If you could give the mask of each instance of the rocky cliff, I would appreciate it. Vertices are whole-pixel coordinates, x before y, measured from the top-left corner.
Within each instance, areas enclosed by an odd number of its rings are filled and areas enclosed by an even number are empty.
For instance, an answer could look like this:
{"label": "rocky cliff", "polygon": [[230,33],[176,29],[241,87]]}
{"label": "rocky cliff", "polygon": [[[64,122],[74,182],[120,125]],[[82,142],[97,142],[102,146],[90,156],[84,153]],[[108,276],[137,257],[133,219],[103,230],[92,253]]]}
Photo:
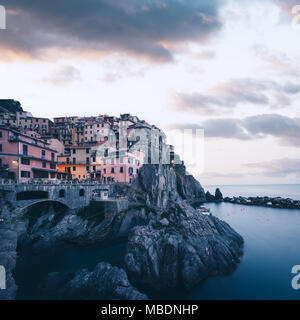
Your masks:
{"label": "rocky cliff", "polygon": [[[57,286],[64,285],[67,289],[57,290],[61,297],[77,297],[88,290],[95,299],[107,296],[118,298],[135,299],[147,297],[133,288],[130,283],[144,292],[148,290],[168,290],[176,288],[191,288],[209,276],[231,271],[235,268],[242,254],[243,240],[228,224],[211,215],[204,216],[190,205],[199,202],[203,202],[205,195],[200,183],[191,176],[186,176],[184,167],[173,168],[169,165],[146,165],[141,168],[137,179],[131,186],[125,185],[116,187],[114,193],[128,196],[129,205],[125,211],[117,207],[106,213],[94,206],[79,210],[72,210],[56,203],[46,202],[21,211],[6,204],[2,206],[5,217],[0,225],[1,240],[0,249],[0,264],[6,265],[10,289],[6,291],[6,298],[10,299],[15,297],[17,289],[12,274],[16,261],[17,250],[21,251],[23,247],[29,248],[36,253],[68,244],[84,247],[122,239],[128,243],[122,270],[105,264],[99,264],[94,271],[80,270],[75,274],[61,274],[49,275],[44,288],[44,295],[50,294],[52,281]],[[96,270],[105,270],[107,276],[97,278],[97,286],[93,285],[93,279],[100,273]],[[99,287],[108,288],[107,291],[101,291]]]}
{"label": "rocky cliff", "polygon": [[130,278],[135,285],[158,290],[165,290],[179,288],[190,289],[208,276],[232,271],[239,261],[242,254],[243,240],[229,225],[213,216],[202,215],[190,205],[190,199],[197,200],[195,195],[199,194],[203,200],[204,193],[200,184],[194,183],[194,194],[187,199],[182,194],[182,190],[189,190],[189,187],[182,183],[187,178],[179,177],[171,166],[144,166],[141,170],[139,177],[132,189],[137,201],[144,201],[144,205],[152,210],[147,225],[133,227],[129,236],[127,251],[125,258],[125,267]]}

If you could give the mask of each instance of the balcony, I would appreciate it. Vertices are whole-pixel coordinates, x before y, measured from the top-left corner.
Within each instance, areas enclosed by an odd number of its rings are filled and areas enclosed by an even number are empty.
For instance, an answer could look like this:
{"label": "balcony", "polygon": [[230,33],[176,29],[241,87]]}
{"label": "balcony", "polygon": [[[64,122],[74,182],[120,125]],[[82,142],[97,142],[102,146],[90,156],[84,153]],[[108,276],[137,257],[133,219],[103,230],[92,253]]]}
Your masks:
{"label": "balcony", "polygon": [[20,138],[17,136],[9,136],[8,139],[9,142],[16,142],[20,141]]}

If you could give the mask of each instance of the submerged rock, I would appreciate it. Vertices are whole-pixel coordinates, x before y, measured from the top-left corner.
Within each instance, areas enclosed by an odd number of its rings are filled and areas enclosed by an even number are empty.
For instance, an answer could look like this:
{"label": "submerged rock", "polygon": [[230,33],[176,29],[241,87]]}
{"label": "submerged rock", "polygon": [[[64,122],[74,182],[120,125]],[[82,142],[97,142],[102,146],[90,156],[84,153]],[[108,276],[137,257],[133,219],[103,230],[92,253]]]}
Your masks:
{"label": "submerged rock", "polygon": [[40,294],[43,299],[115,299],[138,300],[145,300],[149,298],[146,295],[141,293],[133,287],[129,282],[126,272],[122,269],[112,266],[105,262],[100,262],[91,273],[86,269],[82,269],[75,273],[50,273],[40,289]]}

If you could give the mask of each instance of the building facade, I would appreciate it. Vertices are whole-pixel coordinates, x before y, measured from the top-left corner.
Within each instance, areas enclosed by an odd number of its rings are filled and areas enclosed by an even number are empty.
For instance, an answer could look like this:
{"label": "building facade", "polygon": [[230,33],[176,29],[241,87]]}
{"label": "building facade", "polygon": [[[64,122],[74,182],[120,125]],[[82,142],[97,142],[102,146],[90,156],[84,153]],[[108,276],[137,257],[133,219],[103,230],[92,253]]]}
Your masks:
{"label": "building facade", "polygon": [[66,175],[61,175],[57,170],[57,150],[51,148],[49,143],[31,136],[23,134],[7,126],[0,126],[0,174],[2,178],[17,180],[21,182],[34,178],[35,179],[53,179],[62,178]]}

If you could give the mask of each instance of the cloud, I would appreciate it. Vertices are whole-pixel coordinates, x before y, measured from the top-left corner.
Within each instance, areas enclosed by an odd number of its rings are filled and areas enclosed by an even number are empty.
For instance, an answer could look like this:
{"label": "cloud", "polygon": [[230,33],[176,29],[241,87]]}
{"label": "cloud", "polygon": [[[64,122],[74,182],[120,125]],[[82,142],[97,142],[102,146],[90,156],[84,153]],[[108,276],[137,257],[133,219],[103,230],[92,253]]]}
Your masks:
{"label": "cloud", "polygon": [[169,49],[169,44],[190,41],[205,41],[222,27],[218,17],[218,11],[224,0],[196,0],[192,1],[186,0],[122,0],[117,1],[105,0],[70,0],[66,1],[56,0],[51,1],[29,0],[25,1],[11,0],[2,0],[8,11],[8,29],[1,34],[0,47],[6,50],[17,51],[21,54],[26,54],[32,57],[39,57],[46,50],[50,48],[65,48],[82,51],[111,52],[125,52],[149,57],[158,61],[172,61],[172,53]]}
{"label": "cloud", "polygon": [[72,82],[77,81],[81,79],[81,71],[76,68],[72,66],[62,66],[62,67],[53,72],[48,78],[43,79],[43,81],[49,82],[57,86],[64,86],[69,84]]}
{"label": "cloud", "polygon": [[199,178],[209,179],[220,178],[242,178],[246,176],[246,174],[242,173],[230,173],[212,172],[204,172],[204,173],[199,175]]}
{"label": "cloud", "polygon": [[274,0],[275,3],[281,8],[283,12],[289,15],[292,15],[292,8],[295,6],[300,4],[298,0]]}
{"label": "cloud", "polygon": [[216,114],[224,114],[224,111],[231,111],[239,106],[251,105],[266,106],[273,108],[285,107],[290,104],[289,96],[297,94],[300,92],[300,85],[295,83],[287,82],[281,85],[274,81],[265,80],[243,79],[236,79],[220,84],[214,88],[207,94],[203,94],[198,92],[186,93],[178,93],[173,96],[170,108],[176,111],[183,110],[183,109],[187,112],[195,112],[203,115]]}
{"label": "cloud", "polygon": [[279,139],[280,143],[284,145],[300,147],[300,118],[292,118],[276,114],[264,114],[260,115],[252,116],[242,119],[229,118],[219,119],[212,119],[205,121],[200,124],[174,124],[170,126],[170,129],[204,129],[205,137],[212,138],[234,139],[245,140],[262,139],[268,137],[273,137]]}
{"label": "cloud", "polygon": [[281,77],[284,75],[288,77],[293,77],[298,78],[300,77],[300,73],[297,67],[297,62],[290,58],[286,53],[282,52],[276,52],[269,50],[266,46],[260,45],[254,45],[253,50],[254,54],[262,61],[265,63],[265,69],[272,72],[276,72]]}
{"label": "cloud", "polygon": [[295,175],[300,178],[300,159],[283,158],[283,159],[274,160],[270,161],[254,163],[249,163],[244,165],[249,168],[257,169],[259,170],[258,174],[262,174],[266,176],[277,177],[284,177],[288,175]]}

